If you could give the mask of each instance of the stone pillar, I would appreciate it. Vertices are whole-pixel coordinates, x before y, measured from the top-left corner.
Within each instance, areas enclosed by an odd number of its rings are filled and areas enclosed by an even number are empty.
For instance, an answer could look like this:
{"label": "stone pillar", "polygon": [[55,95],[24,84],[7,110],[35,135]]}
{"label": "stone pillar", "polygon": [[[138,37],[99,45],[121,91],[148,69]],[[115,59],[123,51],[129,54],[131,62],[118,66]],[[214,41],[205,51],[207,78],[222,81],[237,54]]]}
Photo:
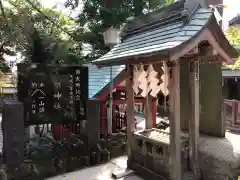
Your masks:
{"label": "stone pillar", "polygon": [[[222,81],[221,64],[201,64],[200,67],[200,105],[201,103],[200,110],[200,132],[201,134],[205,134],[211,136],[224,137],[225,135],[225,122],[220,122],[225,120],[222,117],[222,105],[223,101],[222,96]],[[211,97],[211,99],[208,98]]]}
{"label": "stone pillar", "polygon": [[24,107],[22,103],[17,101],[9,101],[4,104],[3,108],[2,123],[3,144],[3,148],[4,162],[8,168],[13,169],[19,167],[19,165],[23,163],[24,159],[24,139],[25,135],[24,122]]}
{"label": "stone pillar", "polygon": [[95,148],[98,143],[99,143],[100,139],[100,101],[95,99],[92,99],[87,101],[87,128],[88,146],[90,148]]}

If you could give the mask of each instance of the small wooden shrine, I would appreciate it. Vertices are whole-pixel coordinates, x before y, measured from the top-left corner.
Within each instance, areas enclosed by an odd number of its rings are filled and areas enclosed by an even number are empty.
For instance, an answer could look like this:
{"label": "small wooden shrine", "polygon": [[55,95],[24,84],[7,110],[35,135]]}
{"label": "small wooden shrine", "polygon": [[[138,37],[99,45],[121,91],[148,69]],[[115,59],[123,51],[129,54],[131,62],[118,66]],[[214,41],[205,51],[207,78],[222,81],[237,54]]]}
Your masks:
{"label": "small wooden shrine", "polygon": [[[110,87],[109,89],[110,83],[110,67],[104,67],[99,69],[96,65],[88,64],[89,72],[89,98],[94,98],[100,100],[101,103],[100,108],[101,108],[100,113],[101,114],[100,119],[100,125],[101,133],[106,133],[108,130],[108,114]],[[126,110],[125,112],[126,106],[126,80],[125,65],[117,65],[112,67],[113,98],[112,127],[112,132],[118,132],[122,127],[126,126]],[[140,95],[135,95],[135,111],[143,114],[145,102],[144,98]],[[152,107],[153,111],[152,113],[154,118],[154,128],[156,123],[156,99],[153,99],[152,103]]]}
{"label": "small wooden shrine", "polygon": [[[102,134],[108,131],[107,125],[108,127],[108,114],[110,87],[109,89],[110,83],[110,67],[104,67],[99,69],[96,65],[88,64],[89,72],[89,98],[94,98],[100,100],[101,104],[101,109],[100,126]],[[112,132],[116,132],[126,125],[124,120],[126,117],[125,113],[126,97],[126,79],[125,66],[123,65],[112,66],[112,69],[113,99],[112,126]],[[144,110],[144,98],[140,95],[135,95],[135,108],[136,112],[142,113]],[[156,121],[156,102],[153,98],[152,104],[154,120],[154,125]]]}
{"label": "small wooden shrine", "polygon": [[[204,1],[189,1],[181,0],[168,6],[127,23],[123,28],[121,34],[121,38],[122,42],[113,48],[110,52],[93,62],[100,67],[126,64],[127,86],[126,85],[127,98],[127,125],[128,147],[128,167],[135,170],[149,179],[164,179],[181,180],[188,171],[192,172],[195,180],[200,178],[199,156],[198,152],[199,148],[199,123],[201,111],[199,93],[208,88],[204,83],[200,84],[201,72],[202,67],[212,67],[213,71],[219,69],[219,76],[221,76],[221,63],[232,63],[237,54],[235,50],[229,43],[224,35],[215,18],[213,11],[206,6]],[[165,131],[154,129],[153,124],[152,109],[150,105],[152,101],[161,90],[163,94],[170,96],[169,110],[170,112],[170,131]],[[134,132],[133,128],[134,112],[134,94],[140,94],[145,97],[146,105],[146,129],[139,132]],[[188,122],[189,126],[187,135],[181,134],[182,95],[183,93],[188,94]],[[187,83],[189,87],[189,91],[181,85],[182,81],[180,71],[184,67],[188,73]],[[186,161],[190,161],[190,167],[186,166]],[[214,89],[221,88],[221,83]],[[211,101],[208,96],[208,101]]]}

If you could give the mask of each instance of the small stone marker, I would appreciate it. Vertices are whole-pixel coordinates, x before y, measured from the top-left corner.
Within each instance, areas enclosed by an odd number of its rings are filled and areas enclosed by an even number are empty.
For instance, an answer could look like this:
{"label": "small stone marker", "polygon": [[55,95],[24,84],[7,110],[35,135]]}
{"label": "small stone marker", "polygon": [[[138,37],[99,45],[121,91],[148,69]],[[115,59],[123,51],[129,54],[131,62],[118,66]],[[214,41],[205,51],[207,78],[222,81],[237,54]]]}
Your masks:
{"label": "small stone marker", "polygon": [[3,150],[4,162],[7,166],[7,167],[12,169],[13,168],[19,167],[20,164],[23,163],[24,159],[24,108],[22,103],[17,101],[7,101],[6,103],[5,101],[3,108],[2,123],[3,143]]}
{"label": "small stone marker", "polygon": [[92,99],[87,101],[87,129],[88,143],[88,147],[90,148],[94,148],[100,141],[100,101],[95,99]]}

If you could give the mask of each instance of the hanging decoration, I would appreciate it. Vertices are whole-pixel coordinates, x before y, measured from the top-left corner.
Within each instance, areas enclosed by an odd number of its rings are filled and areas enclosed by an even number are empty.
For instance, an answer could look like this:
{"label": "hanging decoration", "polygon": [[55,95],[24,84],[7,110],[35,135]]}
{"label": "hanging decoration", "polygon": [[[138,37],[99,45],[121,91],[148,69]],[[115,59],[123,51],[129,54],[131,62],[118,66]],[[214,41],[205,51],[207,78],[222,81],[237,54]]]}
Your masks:
{"label": "hanging decoration", "polygon": [[150,92],[150,94],[152,97],[156,97],[159,92],[161,89],[160,85],[159,84],[159,79],[157,78],[158,72],[155,71],[152,65],[151,64],[148,68],[148,92]]}
{"label": "hanging decoration", "polygon": [[133,89],[136,95],[137,94],[139,93],[139,86],[140,84],[139,77],[141,73],[140,71],[139,71],[137,66],[134,66],[133,71],[133,81],[134,85],[133,83]]}
{"label": "hanging decoration", "polygon": [[141,65],[140,74],[139,78],[138,79],[139,83],[140,81],[139,88],[142,90],[141,95],[142,97],[146,97],[148,93],[147,88],[148,90],[147,85],[148,87],[147,76],[147,70],[146,72],[143,65]]}
{"label": "hanging decoration", "polygon": [[137,94],[138,96],[139,92],[142,97],[146,97],[149,94],[149,92],[152,97],[156,97],[160,90],[161,91],[162,91],[165,97],[166,96],[169,94],[168,85],[168,77],[169,79],[168,68],[166,62],[163,62],[162,72],[161,79],[158,79],[157,75],[158,77],[159,72],[155,71],[153,65],[149,65],[147,69],[148,70],[145,70],[143,65],[140,66],[140,70],[137,66],[134,66],[133,74],[133,78],[134,82],[133,83],[133,87],[132,87],[136,95]]}
{"label": "hanging decoration", "polygon": [[167,96],[169,93],[169,91],[167,87],[168,87],[168,83],[169,77],[167,64],[164,60],[162,69],[163,71],[163,75],[161,77],[162,83],[160,85],[161,90],[164,96]]}
{"label": "hanging decoration", "polygon": [[163,75],[161,77],[162,83],[160,84],[161,90],[164,96],[164,108],[165,112],[167,109],[167,96],[169,93],[168,87],[169,83],[169,70],[166,62],[164,60],[162,69],[163,71]]}

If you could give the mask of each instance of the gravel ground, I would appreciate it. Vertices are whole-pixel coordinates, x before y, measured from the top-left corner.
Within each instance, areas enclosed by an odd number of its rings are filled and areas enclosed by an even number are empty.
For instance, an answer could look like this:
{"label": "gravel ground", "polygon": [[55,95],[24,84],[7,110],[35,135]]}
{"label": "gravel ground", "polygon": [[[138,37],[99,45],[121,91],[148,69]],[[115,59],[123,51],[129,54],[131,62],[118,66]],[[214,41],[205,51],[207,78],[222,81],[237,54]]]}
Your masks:
{"label": "gravel ground", "polygon": [[240,135],[226,132],[226,137],[224,138],[218,138],[214,137],[202,136],[200,139],[200,144],[199,148],[200,152],[200,165],[204,176],[204,180],[226,180],[227,177],[236,177],[240,175]]}

